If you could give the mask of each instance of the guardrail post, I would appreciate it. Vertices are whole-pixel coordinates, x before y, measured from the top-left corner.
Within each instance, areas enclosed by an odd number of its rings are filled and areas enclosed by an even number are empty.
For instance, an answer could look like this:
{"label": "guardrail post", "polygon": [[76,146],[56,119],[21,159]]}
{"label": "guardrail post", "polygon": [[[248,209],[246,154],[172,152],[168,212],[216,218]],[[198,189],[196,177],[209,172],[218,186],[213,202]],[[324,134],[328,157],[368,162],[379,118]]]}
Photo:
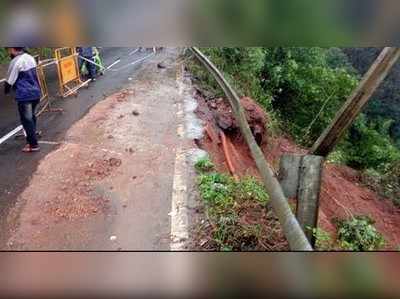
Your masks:
{"label": "guardrail post", "polygon": [[319,156],[308,155],[304,156],[289,154],[281,156],[280,165],[279,178],[281,185],[286,197],[290,198],[297,199],[296,216],[299,223],[311,245],[314,246],[316,241],[314,237],[313,229],[317,228],[319,207],[319,201],[322,179],[322,173],[324,158]]}
{"label": "guardrail post", "polygon": [[324,158],[320,156],[307,155],[302,158],[300,169],[297,207],[296,215],[300,225],[305,233],[312,246],[315,247],[315,238],[313,230],[318,226],[319,201],[322,179],[322,173]]}
{"label": "guardrail post", "polygon": [[298,193],[299,179],[300,174],[299,172],[301,164],[302,158],[303,157],[299,155],[287,154],[282,156],[280,162],[279,181],[281,185],[285,195],[288,198],[297,198]]}

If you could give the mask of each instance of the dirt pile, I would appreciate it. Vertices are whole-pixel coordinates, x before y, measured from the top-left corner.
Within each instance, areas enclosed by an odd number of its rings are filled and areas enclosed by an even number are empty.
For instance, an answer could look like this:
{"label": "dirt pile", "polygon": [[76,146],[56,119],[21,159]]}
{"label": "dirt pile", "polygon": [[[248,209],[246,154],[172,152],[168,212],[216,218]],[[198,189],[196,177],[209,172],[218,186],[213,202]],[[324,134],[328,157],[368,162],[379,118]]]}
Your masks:
{"label": "dirt pile", "polygon": [[84,172],[88,179],[95,180],[100,180],[105,178],[109,176],[112,172],[114,168],[118,168],[122,163],[123,162],[119,159],[115,158],[108,158],[110,159],[97,160],[94,162],[89,164],[87,168]]}
{"label": "dirt pile", "polygon": [[[212,112],[213,117],[218,127],[223,130],[225,134],[227,134],[231,136],[240,137],[240,129],[238,124],[236,120],[233,116],[232,109],[228,101],[222,98],[207,101],[207,105]],[[267,116],[263,109],[256,104],[251,98],[246,97],[241,99],[241,103],[245,111],[246,117],[255,138],[258,144],[261,145],[265,136],[265,131],[267,120]]]}
{"label": "dirt pile", "polygon": [[[218,170],[224,172],[232,172],[232,170],[239,175],[257,175],[256,167],[254,162],[245,143],[238,124],[233,115],[232,110],[227,100],[222,98],[205,100],[199,92],[196,96],[199,105],[196,112],[199,117],[206,123],[205,129],[207,137],[198,141],[198,145],[205,150],[213,154],[214,161],[218,166]],[[268,118],[265,112],[255,101],[246,97],[241,99],[241,102],[245,112],[248,123],[258,144],[266,144],[267,135],[266,126],[268,122]]]}

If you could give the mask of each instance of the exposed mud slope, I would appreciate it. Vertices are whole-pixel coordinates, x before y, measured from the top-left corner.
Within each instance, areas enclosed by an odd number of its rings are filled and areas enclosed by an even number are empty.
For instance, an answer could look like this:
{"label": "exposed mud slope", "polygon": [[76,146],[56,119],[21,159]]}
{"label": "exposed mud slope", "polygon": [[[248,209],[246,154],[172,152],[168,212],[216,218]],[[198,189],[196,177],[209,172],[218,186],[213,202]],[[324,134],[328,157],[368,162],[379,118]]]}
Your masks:
{"label": "exposed mud slope", "polygon": [[[335,218],[344,218],[350,215],[368,215],[376,222],[375,226],[384,236],[387,243],[387,249],[397,249],[400,243],[400,210],[389,200],[385,199],[361,184],[360,176],[358,172],[346,166],[327,164],[324,171],[319,220],[319,226],[335,235],[336,231],[334,223]],[[206,129],[211,128],[215,131],[224,130],[229,139],[229,143],[233,145],[232,156],[233,162],[236,166],[237,175],[242,176],[248,174],[257,176],[258,173],[247,146],[243,142],[232,115],[225,101],[221,100],[205,101],[199,93],[197,97],[199,102],[198,115],[206,124]],[[261,146],[266,158],[277,171],[281,155],[288,153],[306,154],[307,150],[298,146],[287,136],[272,137],[269,131],[264,131]],[[198,144],[209,153],[220,171],[228,172],[225,156],[220,143],[218,139],[209,137],[212,133],[205,136]],[[249,123],[254,127],[255,123],[259,125],[269,121],[267,115],[252,118],[247,106],[251,105],[251,111],[259,111],[260,107],[250,99],[245,99],[245,109],[248,115]]]}

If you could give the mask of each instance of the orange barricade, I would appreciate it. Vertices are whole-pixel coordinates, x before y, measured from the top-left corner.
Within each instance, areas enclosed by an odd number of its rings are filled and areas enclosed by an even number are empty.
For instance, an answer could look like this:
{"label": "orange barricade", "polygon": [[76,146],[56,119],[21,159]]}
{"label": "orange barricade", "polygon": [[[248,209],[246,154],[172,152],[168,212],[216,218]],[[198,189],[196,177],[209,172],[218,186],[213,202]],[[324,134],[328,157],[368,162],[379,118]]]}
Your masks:
{"label": "orange barricade", "polygon": [[61,97],[67,97],[70,95],[75,94],[76,96],[78,90],[83,86],[87,86],[90,81],[82,82],[80,78],[80,73],[78,65],[78,55],[75,48],[60,48],[55,50],[55,57],[57,61],[58,72],[59,80],[59,89]]}

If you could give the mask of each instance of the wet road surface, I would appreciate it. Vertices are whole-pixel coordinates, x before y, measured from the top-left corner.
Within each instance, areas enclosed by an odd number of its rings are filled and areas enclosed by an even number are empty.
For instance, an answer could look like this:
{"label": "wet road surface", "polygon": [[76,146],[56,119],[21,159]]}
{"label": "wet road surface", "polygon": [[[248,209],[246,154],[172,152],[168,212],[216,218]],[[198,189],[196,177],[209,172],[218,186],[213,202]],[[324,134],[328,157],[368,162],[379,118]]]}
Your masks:
{"label": "wet road surface", "polygon": [[[73,124],[84,116],[93,105],[110,95],[120,90],[130,82],[140,64],[130,65],[130,63],[148,55],[151,51],[132,53],[136,48],[103,48],[103,55],[104,63],[107,67],[119,59],[122,61],[111,68],[118,71],[109,71],[106,75],[101,77],[87,89],[80,89],[78,97],[70,97],[66,99],[61,99],[56,97],[58,85],[55,66],[46,69],[46,75],[53,108],[63,108],[64,113],[46,112],[38,120],[39,129],[43,132],[42,140],[55,142],[63,139],[65,133]],[[15,200],[26,187],[40,160],[50,152],[55,149],[56,145],[44,144],[40,153],[33,155],[25,155],[20,152],[25,140],[11,138],[0,146],[0,249],[4,247],[5,243],[9,237],[7,226],[7,215]],[[12,98],[2,95],[0,103],[0,137],[16,127],[19,123],[15,104]]]}

